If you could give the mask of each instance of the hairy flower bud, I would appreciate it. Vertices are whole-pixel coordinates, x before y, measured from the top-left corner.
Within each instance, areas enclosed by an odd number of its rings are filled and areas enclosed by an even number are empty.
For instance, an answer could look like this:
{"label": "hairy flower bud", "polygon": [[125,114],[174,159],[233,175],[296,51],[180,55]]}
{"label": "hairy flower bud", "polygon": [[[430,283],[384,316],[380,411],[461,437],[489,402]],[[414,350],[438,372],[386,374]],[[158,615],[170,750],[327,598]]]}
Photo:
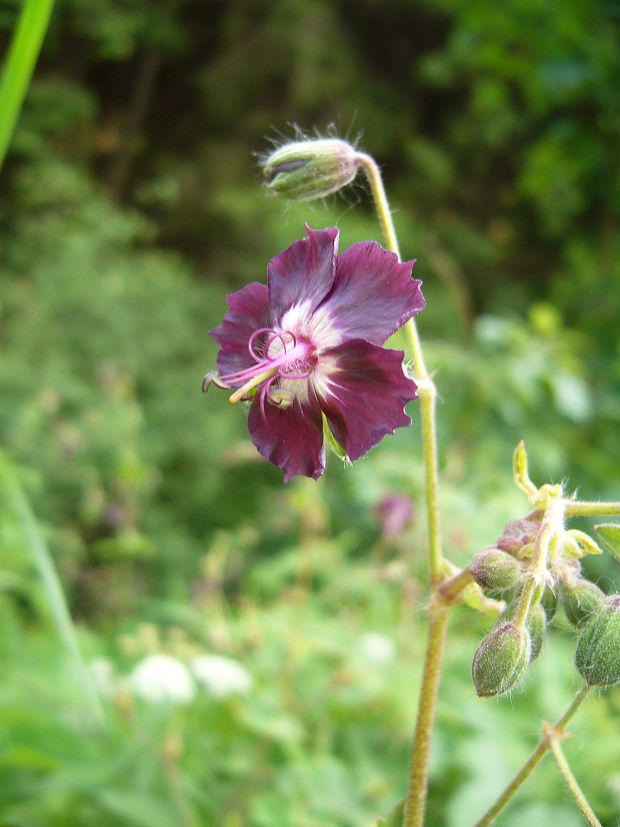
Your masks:
{"label": "hairy flower bud", "polygon": [[474,656],[472,666],[472,677],[478,695],[482,697],[506,694],[520,682],[524,675],[530,660],[531,644],[529,633],[509,621],[498,625],[482,640]]}
{"label": "hairy flower bud", "polygon": [[348,143],[336,138],[295,141],[284,144],[266,157],[262,162],[267,188],[277,194],[296,200],[312,200],[324,197],[346,186],[355,178],[358,168],[355,149]]}
{"label": "hairy flower bud", "polygon": [[[531,645],[529,663],[533,662],[538,656],[541,650],[547,625],[549,618],[541,601],[530,606],[526,624],[527,630],[530,636]],[[507,607],[500,618],[500,623],[514,620],[519,607],[519,599],[518,595]]]}
{"label": "hairy flower bud", "polygon": [[527,623],[527,629],[530,635],[531,641],[531,648],[529,662],[532,663],[538,656],[541,650],[548,619],[542,603],[538,603],[530,608]]}
{"label": "hairy flower bud", "polygon": [[560,591],[562,607],[567,618],[572,625],[577,626],[582,625],[601,604],[605,599],[605,593],[593,583],[582,578],[563,577],[560,582]]}
{"label": "hairy flower bud", "polygon": [[542,517],[542,511],[533,511],[524,518],[508,522],[505,526],[502,535],[496,542],[496,546],[500,549],[514,555],[518,555],[524,547],[529,545],[535,541],[537,534],[540,529],[540,524]]}
{"label": "hairy flower bud", "polygon": [[535,591],[532,600],[532,605],[540,605],[544,611],[547,623],[551,621],[556,613],[558,600],[556,591],[550,586],[548,582],[540,583]]}
{"label": "hairy flower bud", "polygon": [[588,685],[601,687],[612,686],[620,683],[620,595],[615,594],[608,597],[590,617],[584,625],[577,644],[575,659],[576,666]]}
{"label": "hairy flower bud", "polygon": [[501,592],[509,589],[516,584],[521,575],[521,567],[517,559],[507,553],[496,548],[490,548],[484,550],[477,555],[472,562],[469,569],[474,581],[484,589]]}

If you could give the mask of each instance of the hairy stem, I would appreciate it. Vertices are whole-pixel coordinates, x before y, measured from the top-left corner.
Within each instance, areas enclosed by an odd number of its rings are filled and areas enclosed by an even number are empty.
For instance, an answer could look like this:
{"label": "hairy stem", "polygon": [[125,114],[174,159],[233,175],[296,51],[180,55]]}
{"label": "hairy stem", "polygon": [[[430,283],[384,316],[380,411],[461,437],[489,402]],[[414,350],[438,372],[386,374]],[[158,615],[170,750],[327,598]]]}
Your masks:
{"label": "hairy stem", "polygon": [[[418,387],[420,400],[427,514],[429,538],[430,572],[431,582],[440,581],[443,561],[441,547],[438,496],[438,468],[435,415],[436,388],[426,368],[421,344],[414,318],[408,321],[404,327],[409,349],[414,363],[414,378]],[[372,157],[364,153],[356,153],[356,160],[367,176],[387,247],[400,258],[400,252],[390,209],[379,168]]]}
{"label": "hairy stem", "polygon": [[[405,808],[403,827],[422,827],[426,803],[430,749],[450,608],[442,600],[431,599],[429,610],[430,617],[424,667],[411,758],[409,787]],[[429,544],[429,578],[432,592],[438,587],[444,574],[444,563],[441,546],[438,494],[438,465],[435,416],[436,388],[427,370],[416,325],[413,317],[404,325],[407,341],[414,365],[414,378],[418,388],[420,400],[423,458],[425,471],[425,491]],[[387,247],[400,258],[400,253],[393,221],[379,168],[372,157],[364,153],[356,153],[356,161],[367,176]]]}
{"label": "hairy stem", "polygon": [[429,758],[436,704],[450,613],[450,607],[435,599],[431,605],[423,675],[411,755],[409,784],[404,813],[403,827],[423,827],[427,795]]}
{"label": "hairy stem", "polygon": [[589,827],[602,827],[601,823],[596,816],[579,785],[571,770],[567,760],[561,748],[560,741],[558,737],[552,729],[549,738],[549,747],[555,760],[559,770],[568,789]]}
{"label": "hairy stem", "polygon": [[578,516],[615,516],[620,515],[620,502],[599,502],[577,501],[566,500],[565,513],[567,517]]}
{"label": "hairy stem", "polygon": [[590,687],[584,684],[579,690],[565,713],[551,729],[547,724],[543,729],[543,734],[538,744],[516,775],[488,810],[476,823],[473,827],[488,827],[508,804],[523,784],[542,760],[551,748],[550,744],[549,729],[553,731],[555,737],[562,737],[567,724],[579,708],[589,693]]}

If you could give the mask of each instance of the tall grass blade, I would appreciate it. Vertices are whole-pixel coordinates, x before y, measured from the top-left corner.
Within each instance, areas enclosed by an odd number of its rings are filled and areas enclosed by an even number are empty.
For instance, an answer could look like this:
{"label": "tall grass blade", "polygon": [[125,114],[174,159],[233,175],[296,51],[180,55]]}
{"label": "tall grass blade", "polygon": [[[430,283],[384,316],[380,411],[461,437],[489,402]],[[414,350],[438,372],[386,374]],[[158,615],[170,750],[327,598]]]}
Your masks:
{"label": "tall grass blade", "polygon": [[0,493],[6,506],[15,517],[22,528],[25,545],[31,555],[35,566],[41,578],[54,623],[67,652],[71,657],[77,674],[82,684],[83,696],[97,722],[103,722],[104,712],[92,676],[81,655],[73,622],[70,615],[59,578],[50,553],[28,502],[7,458],[0,454]]}
{"label": "tall grass blade", "polygon": [[41,48],[50,18],[54,0],[25,0],[0,76],[0,170],[4,161]]}

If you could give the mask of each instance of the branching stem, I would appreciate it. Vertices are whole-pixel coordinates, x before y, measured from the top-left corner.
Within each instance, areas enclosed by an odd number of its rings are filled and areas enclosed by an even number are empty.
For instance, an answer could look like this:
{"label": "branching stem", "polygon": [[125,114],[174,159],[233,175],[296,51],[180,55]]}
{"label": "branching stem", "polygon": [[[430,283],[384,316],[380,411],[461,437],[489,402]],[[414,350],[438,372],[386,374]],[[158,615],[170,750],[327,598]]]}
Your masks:
{"label": "branching stem", "polygon": [[547,723],[543,728],[543,733],[538,744],[516,775],[488,810],[476,823],[473,827],[489,827],[500,813],[504,809],[551,748],[550,744],[549,729],[553,732],[555,738],[561,738],[565,732],[566,726],[579,708],[589,693],[590,687],[584,684],[578,691],[567,710],[552,728]]}
{"label": "branching stem", "polygon": [[550,728],[549,737],[549,747],[564,781],[578,808],[584,817],[589,827],[602,827],[601,823],[596,816],[579,785],[574,775],[562,750],[560,743],[560,739],[554,729]]}

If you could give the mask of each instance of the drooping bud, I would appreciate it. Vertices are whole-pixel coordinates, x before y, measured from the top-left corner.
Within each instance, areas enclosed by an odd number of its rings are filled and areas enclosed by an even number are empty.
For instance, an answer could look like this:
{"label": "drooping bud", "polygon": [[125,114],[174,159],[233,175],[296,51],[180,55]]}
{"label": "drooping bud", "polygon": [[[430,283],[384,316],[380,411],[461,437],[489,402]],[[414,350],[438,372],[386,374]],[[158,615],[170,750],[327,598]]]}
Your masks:
{"label": "drooping bud", "polygon": [[484,589],[500,592],[509,589],[516,584],[523,572],[517,559],[509,554],[496,548],[488,548],[479,553],[472,562],[469,568],[471,574],[476,583]]}
{"label": "drooping bud", "polygon": [[[530,637],[531,645],[529,663],[533,662],[538,656],[541,650],[544,639],[544,635],[549,619],[541,602],[531,604],[526,623],[526,627]],[[507,607],[500,618],[500,623],[514,620],[519,607],[519,600],[517,596]]]}
{"label": "drooping bud", "polygon": [[477,693],[481,697],[496,696],[506,694],[520,682],[524,675],[530,660],[531,644],[529,633],[509,621],[498,625],[482,640],[474,656],[472,666],[472,677]]}
{"label": "drooping bud", "polygon": [[358,168],[355,149],[349,143],[337,138],[303,140],[286,143],[267,156],[262,163],[267,189],[277,194],[296,200],[312,200],[324,197],[346,186],[355,178]]}
{"label": "drooping bud", "polygon": [[620,595],[615,594],[608,597],[591,616],[584,625],[577,644],[575,659],[576,666],[588,685],[601,687],[612,686],[620,683]]}
{"label": "drooping bud", "polygon": [[563,577],[560,582],[560,590],[562,606],[566,617],[572,625],[577,626],[582,625],[599,607],[605,599],[605,593],[593,583],[582,578]]}
{"label": "drooping bud", "polygon": [[532,605],[541,605],[546,617],[546,621],[549,622],[553,619],[557,608],[557,594],[546,579],[537,585],[532,598]]}
{"label": "drooping bud", "polygon": [[529,662],[532,663],[538,656],[541,650],[548,619],[542,603],[538,603],[530,608],[527,623],[527,629],[530,635],[531,643],[531,648]]}
{"label": "drooping bud", "polygon": [[547,623],[550,623],[555,615],[557,609],[558,601],[557,586],[555,592],[548,584],[544,590],[540,602],[545,614]]}

